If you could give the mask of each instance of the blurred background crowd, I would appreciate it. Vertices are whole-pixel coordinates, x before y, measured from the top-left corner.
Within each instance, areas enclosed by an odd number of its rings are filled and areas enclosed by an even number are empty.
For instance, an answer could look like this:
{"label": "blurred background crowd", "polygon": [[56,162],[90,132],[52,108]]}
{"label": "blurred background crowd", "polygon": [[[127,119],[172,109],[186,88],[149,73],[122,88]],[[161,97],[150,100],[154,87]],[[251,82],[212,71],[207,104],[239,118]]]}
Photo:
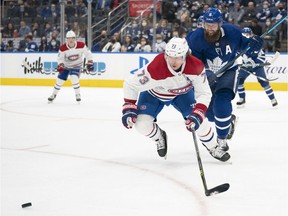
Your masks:
{"label": "blurred background crowd", "polygon": [[[201,23],[202,21],[201,17],[207,8],[212,7],[216,7],[220,9],[223,15],[225,22],[233,23],[241,28],[248,27],[252,29],[253,33],[260,36],[271,27],[274,23],[287,16],[287,0],[178,0],[164,0],[158,1],[160,4],[160,9],[156,14],[156,26],[153,26],[153,14],[151,9],[145,16],[137,17],[131,17],[127,14],[125,23],[115,31],[108,31],[104,28],[100,32],[92,47],[92,52],[161,52],[165,50],[166,42],[173,37],[186,37],[187,32],[193,31],[197,28],[202,27]],[[60,29],[60,0],[1,0],[1,52],[57,52],[61,44],[59,32],[64,31],[73,30],[79,40],[87,41],[87,19],[88,9],[86,0],[70,0],[64,1],[65,7],[65,14],[64,29]],[[264,51],[269,52],[287,52],[287,20],[279,26],[265,37]],[[106,18],[111,11],[124,4],[129,4],[129,1],[113,0],[92,0],[92,14],[94,23]],[[155,42],[155,47],[152,47],[153,38]]]}

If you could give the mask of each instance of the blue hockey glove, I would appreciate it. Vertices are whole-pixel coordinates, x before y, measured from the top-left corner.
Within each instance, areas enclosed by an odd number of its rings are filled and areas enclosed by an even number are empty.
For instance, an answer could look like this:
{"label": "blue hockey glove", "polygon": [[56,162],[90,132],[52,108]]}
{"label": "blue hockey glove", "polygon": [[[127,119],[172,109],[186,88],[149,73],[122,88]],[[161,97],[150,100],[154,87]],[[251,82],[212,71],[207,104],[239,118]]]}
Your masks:
{"label": "blue hockey glove", "polygon": [[262,47],[264,43],[264,41],[260,36],[256,35],[254,36],[250,38],[249,37],[249,41],[248,44],[249,48],[246,52],[247,55],[251,56],[258,55],[258,54]]}
{"label": "blue hockey glove", "polygon": [[93,72],[94,70],[94,65],[93,60],[89,60],[86,65],[86,67],[89,72]]}
{"label": "blue hockey glove", "polygon": [[61,73],[62,72],[64,72],[65,68],[64,64],[62,63],[60,63],[57,67],[57,71]]}
{"label": "blue hockey glove", "polygon": [[135,103],[125,102],[123,106],[122,113],[122,122],[124,126],[128,129],[131,129],[136,122],[137,116],[137,105]]}
{"label": "blue hockey glove", "polygon": [[191,133],[191,131],[194,130],[196,131],[199,127],[200,125],[203,121],[205,117],[205,115],[203,111],[203,110],[196,108],[192,110],[191,114],[186,117],[185,126],[186,124],[187,131],[188,129]]}

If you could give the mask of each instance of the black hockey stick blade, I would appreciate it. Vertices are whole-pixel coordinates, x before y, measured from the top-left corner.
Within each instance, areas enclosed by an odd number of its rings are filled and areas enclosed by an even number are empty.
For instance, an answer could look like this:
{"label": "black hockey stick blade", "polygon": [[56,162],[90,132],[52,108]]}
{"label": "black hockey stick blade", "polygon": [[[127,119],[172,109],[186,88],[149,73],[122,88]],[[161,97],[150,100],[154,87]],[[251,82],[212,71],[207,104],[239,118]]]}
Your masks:
{"label": "black hockey stick blade", "polygon": [[214,195],[220,193],[222,193],[226,191],[230,188],[230,185],[227,183],[225,183],[223,184],[213,188],[206,191],[205,190],[205,195],[208,196]]}

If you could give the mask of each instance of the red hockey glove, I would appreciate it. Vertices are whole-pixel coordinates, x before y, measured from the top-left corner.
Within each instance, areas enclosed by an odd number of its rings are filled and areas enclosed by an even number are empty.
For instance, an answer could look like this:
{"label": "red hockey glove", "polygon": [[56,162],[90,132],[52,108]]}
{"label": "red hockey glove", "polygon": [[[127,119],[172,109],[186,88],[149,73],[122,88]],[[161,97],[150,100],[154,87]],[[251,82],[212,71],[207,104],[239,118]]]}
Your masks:
{"label": "red hockey glove", "polygon": [[94,70],[94,65],[93,60],[89,60],[86,64],[86,67],[89,72],[93,72]]}
{"label": "red hockey glove", "polygon": [[59,72],[63,72],[65,69],[64,65],[65,64],[61,63],[57,66],[57,71]]}
{"label": "red hockey glove", "polygon": [[134,103],[129,102],[125,102],[123,105],[122,114],[122,122],[124,126],[128,129],[131,129],[133,125],[134,124],[136,123],[137,113],[137,105]]}
{"label": "red hockey glove", "polygon": [[196,108],[192,110],[191,114],[187,116],[187,118],[185,122],[187,130],[192,131],[192,130],[196,130],[198,129],[200,125],[203,121],[205,117],[204,111],[201,109]]}

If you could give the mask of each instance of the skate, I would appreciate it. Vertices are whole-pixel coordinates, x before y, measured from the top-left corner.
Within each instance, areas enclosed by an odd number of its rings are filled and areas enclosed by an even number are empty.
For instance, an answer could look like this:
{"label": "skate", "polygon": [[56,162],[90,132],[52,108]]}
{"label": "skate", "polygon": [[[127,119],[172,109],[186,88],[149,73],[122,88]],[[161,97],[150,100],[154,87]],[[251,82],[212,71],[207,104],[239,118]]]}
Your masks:
{"label": "skate", "polygon": [[278,105],[278,103],[276,99],[272,99],[271,102],[273,107],[277,107]]}
{"label": "skate", "polygon": [[227,137],[228,140],[232,139],[233,135],[235,131],[236,125],[238,120],[238,116],[237,118],[233,113],[231,116],[231,123]]}
{"label": "skate", "polygon": [[76,100],[79,104],[81,100],[81,95],[80,94],[76,94]]}
{"label": "skate", "polygon": [[159,138],[159,139],[156,140],[157,151],[159,156],[162,157],[164,157],[166,160],[167,148],[167,136],[165,131],[160,129],[159,127],[160,133],[161,134]]}
{"label": "skate", "polygon": [[48,99],[48,103],[52,103],[56,97],[56,94],[52,94]]}
{"label": "skate", "polygon": [[228,147],[227,141],[228,140],[224,139],[217,138],[217,142],[220,149],[224,151],[228,151],[229,149],[229,145]]}
{"label": "skate", "polygon": [[240,99],[236,104],[238,108],[240,108],[244,107],[246,102],[245,98],[240,98]]}
{"label": "skate", "polygon": [[213,158],[214,157],[216,159],[221,160],[219,161],[225,162],[230,159],[230,154],[227,152],[221,149],[220,146],[217,146],[211,149],[207,149]]}

